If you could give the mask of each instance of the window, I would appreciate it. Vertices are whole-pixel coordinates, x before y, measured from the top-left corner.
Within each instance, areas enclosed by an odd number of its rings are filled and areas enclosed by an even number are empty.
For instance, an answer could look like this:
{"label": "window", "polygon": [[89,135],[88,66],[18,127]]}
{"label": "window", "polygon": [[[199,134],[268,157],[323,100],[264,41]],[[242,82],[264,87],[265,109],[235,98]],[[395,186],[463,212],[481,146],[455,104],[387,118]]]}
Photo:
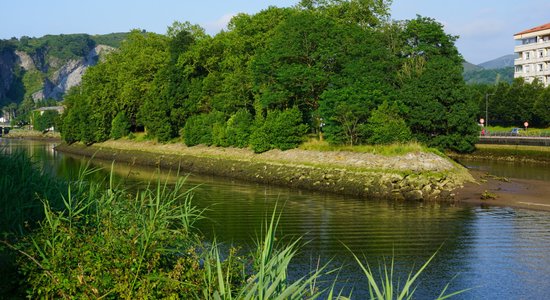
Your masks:
{"label": "window", "polygon": [[539,53],[538,57],[541,58],[544,56],[544,50],[540,49],[542,50],[539,50],[538,55]]}
{"label": "window", "polygon": [[543,70],[543,64],[538,64],[537,67],[537,71],[542,72]]}
{"label": "window", "polygon": [[530,65],[525,65],[524,67],[524,71],[525,73],[529,73],[530,71]]}
{"label": "window", "polygon": [[529,60],[530,58],[530,52],[524,52],[524,59]]}

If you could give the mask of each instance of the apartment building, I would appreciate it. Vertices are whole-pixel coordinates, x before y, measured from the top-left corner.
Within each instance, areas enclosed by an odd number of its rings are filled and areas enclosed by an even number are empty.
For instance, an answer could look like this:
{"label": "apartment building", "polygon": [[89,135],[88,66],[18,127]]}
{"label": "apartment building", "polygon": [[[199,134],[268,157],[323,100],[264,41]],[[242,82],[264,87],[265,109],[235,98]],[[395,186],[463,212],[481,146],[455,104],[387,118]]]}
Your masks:
{"label": "apartment building", "polygon": [[514,77],[517,78],[523,77],[526,82],[532,82],[536,79],[546,86],[550,86],[550,23],[548,23],[543,25],[520,32],[514,35],[514,39],[516,40],[516,44],[514,51],[518,56],[514,61],[515,69]]}

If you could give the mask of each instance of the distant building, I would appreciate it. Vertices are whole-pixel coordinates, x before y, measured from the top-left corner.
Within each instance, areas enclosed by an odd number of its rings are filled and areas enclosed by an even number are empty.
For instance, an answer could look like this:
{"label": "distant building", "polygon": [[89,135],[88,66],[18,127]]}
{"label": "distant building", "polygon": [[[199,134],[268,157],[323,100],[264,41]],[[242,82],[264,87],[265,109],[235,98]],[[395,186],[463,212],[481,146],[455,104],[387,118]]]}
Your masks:
{"label": "distant building", "polygon": [[46,111],[47,111],[51,110],[56,111],[60,114],[62,114],[64,111],[65,107],[63,106],[51,106],[49,107],[42,107],[35,110],[36,111],[38,111],[41,115]]}
{"label": "distant building", "polygon": [[514,78],[524,78],[525,81],[531,83],[536,79],[544,85],[545,87],[550,85],[550,23],[548,23],[543,25],[520,32],[514,35],[514,39],[516,40],[516,44],[514,51],[518,56],[514,62],[515,67]]}

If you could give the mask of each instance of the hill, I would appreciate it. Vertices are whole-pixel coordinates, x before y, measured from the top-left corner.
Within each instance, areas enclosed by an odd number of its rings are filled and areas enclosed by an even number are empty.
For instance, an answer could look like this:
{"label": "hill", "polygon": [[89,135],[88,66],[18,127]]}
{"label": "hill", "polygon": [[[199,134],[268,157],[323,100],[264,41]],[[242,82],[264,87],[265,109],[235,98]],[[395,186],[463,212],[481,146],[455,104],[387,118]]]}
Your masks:
{"label": "hill", "polygon": [[514,54],[510,54],[482,63],[477,66],[479,66],[485,69],[491,70],[494,69],[500,69],[514,66],[514,60],[518,56]]}
{"label": "hill", "polygon": [[80,83],[82,75],[88,67],[96,64],[102,55],[120,46],[121,41],[126,38],[127,33],[113,33],[104,35],[73,34],[65,35],[48,35],[38,38],[24,36],[19,39],[0,40],[0,108],[10,103],[20,103],[26,99],[34,101],[49,99],[60,100],[68,89]]}
{"label": "hill", "polygon": [[516,57],[515,53],[510,55],[506,55],[477,65],[464,61],[463,65],[464,69],[463,74],[464,80],[469,84],[495,84],[497,81],[502,82],[512,82],[514,77],[514,60]]}

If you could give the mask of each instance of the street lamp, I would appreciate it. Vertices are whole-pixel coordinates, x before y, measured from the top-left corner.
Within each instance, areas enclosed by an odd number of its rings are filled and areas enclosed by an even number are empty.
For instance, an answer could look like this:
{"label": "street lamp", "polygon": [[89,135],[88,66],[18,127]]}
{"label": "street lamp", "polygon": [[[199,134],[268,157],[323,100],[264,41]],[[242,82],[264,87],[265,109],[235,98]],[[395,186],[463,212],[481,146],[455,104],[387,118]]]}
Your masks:
{"label": "street lamp", "polygon": [[495,93],[491,94],[487,93],[485,94],[486,106],[485,123],[485,127],[488,127],[489,126],[488,111],[488,97],[491,96],[495,95]]}

